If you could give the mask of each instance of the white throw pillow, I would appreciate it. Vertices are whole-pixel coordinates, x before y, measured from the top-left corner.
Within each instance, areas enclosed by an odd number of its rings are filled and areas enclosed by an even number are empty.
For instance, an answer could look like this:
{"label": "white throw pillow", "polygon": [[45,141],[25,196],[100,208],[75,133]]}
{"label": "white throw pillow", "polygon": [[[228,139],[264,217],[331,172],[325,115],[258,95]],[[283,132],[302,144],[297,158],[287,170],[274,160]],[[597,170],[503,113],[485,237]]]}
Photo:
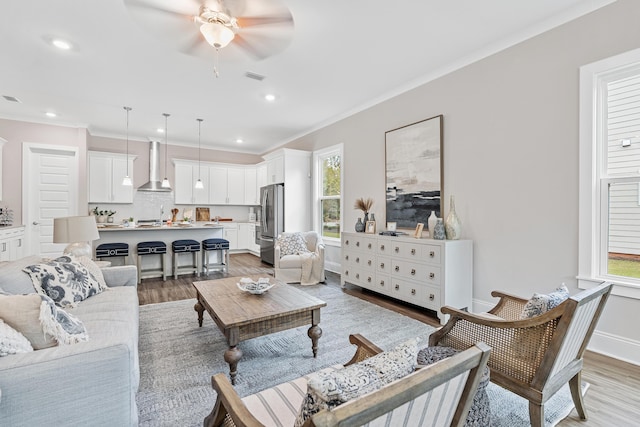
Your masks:
{"label": "white throw pillow", "polygon": [[27,338],[0,319],[0,357],[22,353],[32,352],[33,348]]}
{"label": "white throw pillow", "polygon": [[297,255],[302,253],[306,253],[310,252],[307,247],[306,243],[301,233],[293,233],[289,234],[283,234],[279,237],[278,242],[280,249],[281,256],[290,255]]}
{"label": "white throw pillow", "polygon": [[556,307],[569,298],[569,292],[564,283],[555,290],[555,291],[549,294],[544,294],[534,293],[531,299],[526,304],[520,316],[520,319],[526,319],[538,316]]}

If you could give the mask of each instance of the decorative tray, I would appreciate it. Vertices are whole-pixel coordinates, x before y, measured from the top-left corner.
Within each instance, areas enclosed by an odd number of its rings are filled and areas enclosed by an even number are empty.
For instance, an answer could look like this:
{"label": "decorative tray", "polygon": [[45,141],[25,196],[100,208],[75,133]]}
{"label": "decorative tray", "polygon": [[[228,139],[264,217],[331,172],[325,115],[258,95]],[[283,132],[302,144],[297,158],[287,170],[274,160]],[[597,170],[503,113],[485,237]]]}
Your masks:
{"label": "decorative tray", "polygon": [[248,292],[255,295],[260,295],[265,293],[275,285],[269,282],[269,278],[259,278],[257,282],[247,278],[242,278],[237,284],[238,288],[243,291]]}

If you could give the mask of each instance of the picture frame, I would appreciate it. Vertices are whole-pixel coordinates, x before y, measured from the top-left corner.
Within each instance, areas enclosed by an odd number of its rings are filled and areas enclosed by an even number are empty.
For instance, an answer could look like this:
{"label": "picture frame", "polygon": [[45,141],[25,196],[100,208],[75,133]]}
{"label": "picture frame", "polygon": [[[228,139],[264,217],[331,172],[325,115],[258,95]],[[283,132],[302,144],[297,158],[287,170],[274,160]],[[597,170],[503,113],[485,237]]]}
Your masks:
{"label": "picture frame", "polygon": [[397,223],[395,222],[387,222],[387,231],[396,231],[397,229]]}
{"label": "picture frame", "polygon": [[365,233],[370,234],[375,234],[376,232],[376,221],[367,221],[366,224],[365,229]]}
{"label": "picture frame", "polygon": [[424,227],[424,223],[418,223],[415,230],[414,235],[415,238],[421,238]]}
{"label": "picture frame", "polygon": [[441,202],[443,198],[443,114],[385,132],[386,196],[386,219],[391,222],[396,222],[398,228],[413,229],[420,222],[424,223],[433,210],[438,217],[442,217]]}

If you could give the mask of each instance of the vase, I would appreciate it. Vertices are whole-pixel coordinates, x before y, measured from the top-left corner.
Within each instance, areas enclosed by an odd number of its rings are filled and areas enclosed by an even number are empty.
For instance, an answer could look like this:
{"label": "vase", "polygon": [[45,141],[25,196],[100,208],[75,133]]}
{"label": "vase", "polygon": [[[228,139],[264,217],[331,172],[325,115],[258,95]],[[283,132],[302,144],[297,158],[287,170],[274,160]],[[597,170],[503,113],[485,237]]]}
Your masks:
{"label": "vase", "polygon": [[364,232],[365,228],[365,224],[362,221],[360,217],[359,217],[356,224],[355,225],[355,231],[358,232]]}
{"label": "vase", "polygon": [[375,216],[374,212],[373,214],[372,212],[369,220],[372,221],[376,222],[374,221],[376,221]]}
{"label": "vase", "polygon": [[364,214],[364,219],[363,221],[365,225],[368,220],[369,222],[369,214],[370,213],[366,212]]}
{"label": "vase", "polygon": [[97,215],[97,222],[100,223],[105,223],[107,217],[103,215],[99,215],[98,217]]}
{"label": "vase", "polygon": [[452,240],[456,240],[460,239],[461,225],[460,221],[455,210],[455,203],[453,194],[450,198],[450,209],[445,223],[446,235],[447,239]]}
{"label": "vase", "polygon": [[438,218],[433,230],[433,234],[432,238],[436,240],[444,240],[445,238],[445,226],[442,219]]}
{"label": "vase", "polygon": [[112,216],[108,216],[107,219],[107,223],[114,223],[114,217]]}
{"label": "vase", "polygon": [[430,234],[431,238],[433,238],[434,233],[434,229],[437,222],[437,216],[435,215],[435,211],[431,211],[431,213],[427,221],[429,234]]}

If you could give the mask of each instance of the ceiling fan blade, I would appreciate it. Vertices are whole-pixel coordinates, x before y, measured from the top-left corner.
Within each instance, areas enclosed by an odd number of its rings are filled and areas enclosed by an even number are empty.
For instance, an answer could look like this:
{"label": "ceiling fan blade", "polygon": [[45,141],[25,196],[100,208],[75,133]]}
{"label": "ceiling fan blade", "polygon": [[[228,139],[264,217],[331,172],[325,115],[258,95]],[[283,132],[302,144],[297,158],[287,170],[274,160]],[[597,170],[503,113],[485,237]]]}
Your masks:
{"label": "ceiling fan blade", "polygon": [[243,50],[251,56],[256,59],[263,59],[269,56],[269,53],[265,52],[257,47],[253,44],[249,43],[245,38],[238,34],[236,34],[234,38],[232,43],[237,46]]}
{"label": "ceiling fan blade", "polygon": [[125,0],[127,6],[135,7],[145,9],[152,10],[158,12],[164,13],[175,17],[182,18],[188,20],[193,20],[193,15],[191,15],[171,10],[165,8],[143,0]]}
{"label": "ceiling fan blade", "polygon": [[197,54],[197,52],[202,45],[207,43],[206,42],[201,35],[200,32],[195,32],[188,40],[186,40],[182,43],[179,48],[180,51],[189,54]]}
{"label": "ceiling fan blade", "polygon": [[256,26],[281,24],[293,26],[293,17],[290,14],[286,15],[263,16],[249,17],[237,17],[238,25],[242,28]]}

